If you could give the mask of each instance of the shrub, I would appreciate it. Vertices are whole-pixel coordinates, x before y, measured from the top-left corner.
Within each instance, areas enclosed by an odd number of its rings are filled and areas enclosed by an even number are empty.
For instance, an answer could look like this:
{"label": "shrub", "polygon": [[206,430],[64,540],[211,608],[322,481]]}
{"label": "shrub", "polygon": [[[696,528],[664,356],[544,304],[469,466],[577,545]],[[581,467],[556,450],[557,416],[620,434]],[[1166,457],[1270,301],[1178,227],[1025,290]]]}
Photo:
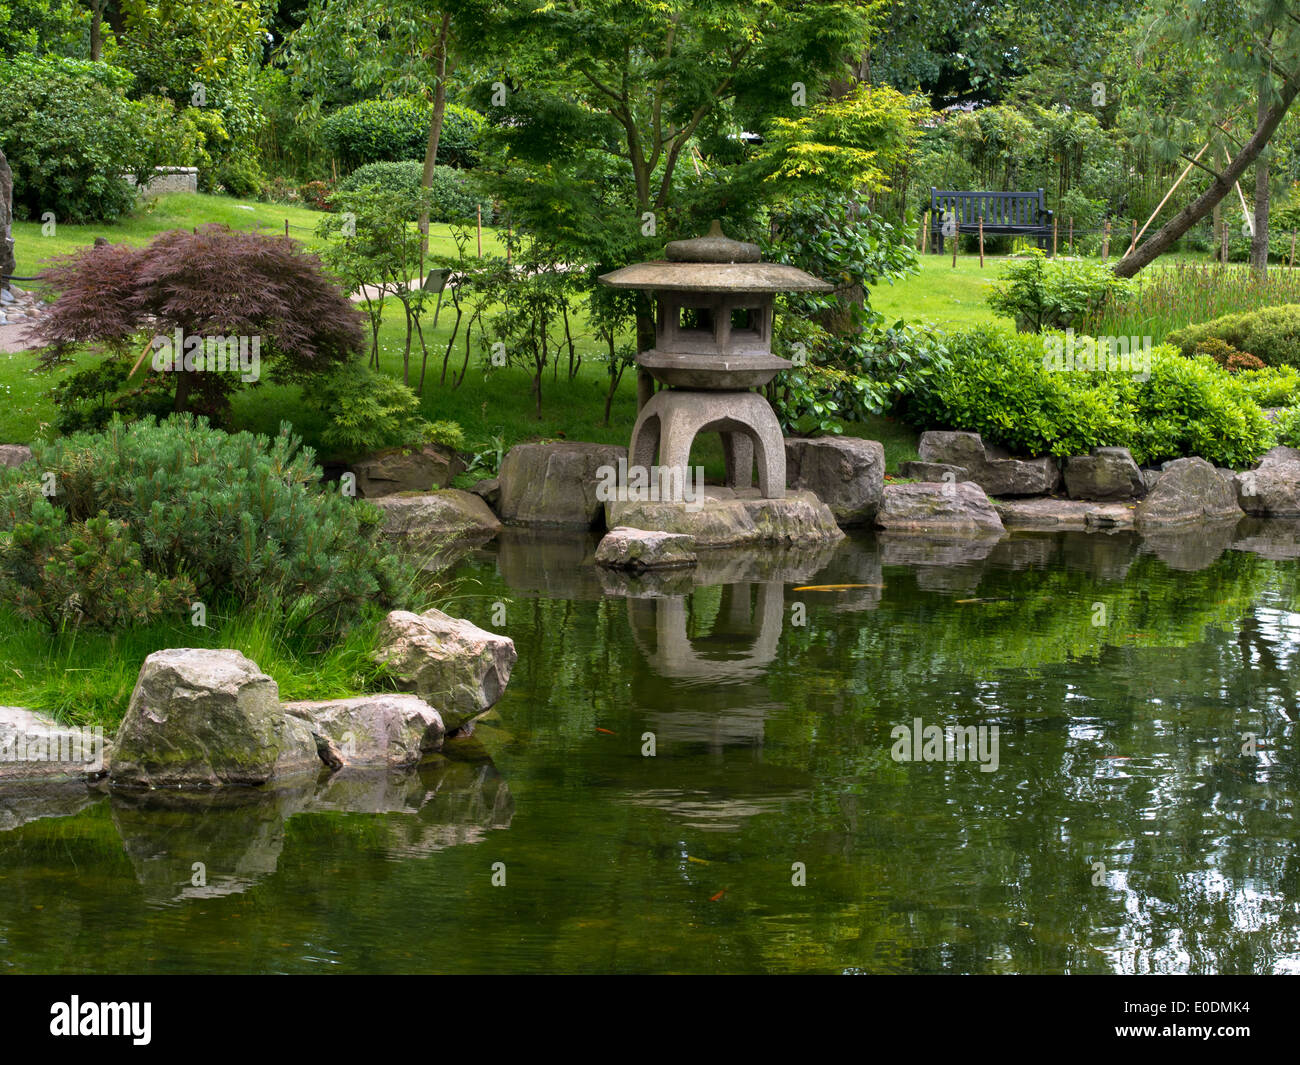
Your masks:
{"label": "shrub", "polygon": [[464,446],[460,428],[453,422],[430,423],[420,415],[419,399],[413,391],[388,375],[358,364],[349,364],[311,383],[304,391],[304,400],[330,420],[321,438],[324,444],[349,458],[396,447],[413,446],[432,440],[454,448]]}
{"label": "shrub", "polygon": [[1300,393],[1300,371],[1288,366],[1260,369],[1244,369],[1235,375],[1237,380],[1260,406],[1271,408],[1288,406],[1295,401]]}
{"label": "shrub", "polygon": [[1081,326],[1086,315],[1095,313],[1109,300],[1123,297],[1131,291],[1131,283],[1116,276],[1111,268],[1103,264],[1086,260],[1047,260],[1041,251],[1035,249],[1023,260],[1008,264],[999,282],[995,283],[987,297],[990,307],[997,313],[1014,319],[1019,330],[1030,332]]}
{"label": "shrub", "polygon": [[[356,166],[372,162],[406,160],[424,157],[429,133],[430,106],[419,100],[403,98],[388,100],[368,100],[347,106],[325,117],[319,126],[322,140],[347,166]],[[476,143],[485,119],[475,111],[454,104],[446,104],[436,162],[459,168],[472,167],[476,162]]]}
{"label": "shrub", "polygon": [[1165,345],[1152,350],[1148,379],[1117,371],[1059,372],[1048,369],[1044,338],[987,327],[956,335],[949,342],[950,365],[921,386],[907,401],[908,418],[916,425],[979,432],[985,440],[1024,454],[1084,455],[1097,446],[1128,446],[1139,462],[1151,463],[1196,454],[1218,465],[1242,467],[1272,444],[1272,430],[1246,384],[1206,358],[1183,359]]}
{"label": "shrub", "polygon": [[1166,339],[1187,354],[1193,354],[1198,346],[1207,340],[1218,339],[1241,351],[1249,352],[1270,366],[1286,365],[1300,367],[1300,303],[1264,307],[1259,310],[1227,315],[1170,333]]}
{"label": "shrub", "polygon": [[[490,223],[493,217],[491,201],[473,192],[464,172],[445,166],[435,166],[431,175],[430,192],[430,219],[436,223],[474,223],[478,208],[482,208],[484,221]],[[338,183],[338,194],[352,194],[364,189],[379,189],[386,192],[403,193],[415,196],[421,187],[424,163],[417,161],[371,163],[358,168]]]}
{"label": "shrub", "polygon": [[298,192],[301,200],[317,210],[331,210],[331,199],[334,189],[332,182],[320,180],[305,183],[299,187]]}
{"label": "shrub", "polygon": [[[383,522],[377,509],[322,488],[313,454],[284,426],[274,440],[245,433],[230,435],[186,414],[163,423],[114,421],[103,433],[81,434],[33,446],[35,462],[0,473],[0,588],[30,616],[54,623],[75,611],[84,621],[98,625],[144,621],[186,605],[192,593],[212,609],[257,604],[286,610],[298,617],[346,624],[367,602],[392,603],[399,587],[396,563],[377,541]],[[114,589],[113,573],[123,578],[121,596]],[[52,482],[56,491],[47,501],[42,486]]]}
{"label": "shrub", "polygon": [[1278,443],[1287,446],[1300,448],[1300,406],[1291,406],[1279,415],[1275,424],[1275,429]]}
{"label": "shrub", "polygon": [[140,108],[126,100],[124,93],[131,80],[131,74],[105,63],[19,56],[0,64],[0,144],[14,173],[14,206],[17,217],[38,217],[50,210],[59,222],[112,221],[130,209],[136,196],[122,176],[145,167],[147,152]]}

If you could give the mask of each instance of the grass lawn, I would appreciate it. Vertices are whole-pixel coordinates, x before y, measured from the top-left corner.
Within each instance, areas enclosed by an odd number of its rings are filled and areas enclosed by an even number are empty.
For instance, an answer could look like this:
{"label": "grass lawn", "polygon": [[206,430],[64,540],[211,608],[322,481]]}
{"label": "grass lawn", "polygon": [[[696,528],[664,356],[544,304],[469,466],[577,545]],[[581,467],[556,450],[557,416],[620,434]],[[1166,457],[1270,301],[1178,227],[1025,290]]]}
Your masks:
{"label": "grass lawn", "polygon": [[954,269],[951,257],[921,254],[919,258],[920,272],[898,281],[881,283],[870,289],[870,306],[885,315],[889,323],[902,319],[910,323],[930,322],[944,329],[969,327],[998,320],[985,301],[987,286],[998,278],[1007,259],[986,256],[984,269],[980,269],[978,256],[960,256]]}

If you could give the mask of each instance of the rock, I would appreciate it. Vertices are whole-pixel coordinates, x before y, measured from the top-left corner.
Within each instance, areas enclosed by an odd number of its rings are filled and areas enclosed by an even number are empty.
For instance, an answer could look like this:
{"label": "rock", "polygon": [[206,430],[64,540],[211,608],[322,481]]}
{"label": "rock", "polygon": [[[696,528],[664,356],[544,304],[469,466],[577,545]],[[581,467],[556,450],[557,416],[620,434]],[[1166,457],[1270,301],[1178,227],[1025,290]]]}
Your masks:
{"label": "rock", "polygon": [[1131,527],[1134,523],[1134,512],[1131,504],[1099,504],[1093,501],[1046,498],[1020,499],[998,503],[995,508],[1005,527],[1009,529],[1066,530],[1081,530],[1091,528]]}
{"label": "rock", "polygon": [[899,475],[904,478],[925,482],[940,482],[947,481],[955,483],[972,480],[966,467],[942,463],[915,461],[909,461],[899,464]]}
{"label": "rock", "polygon": [[280,708],[277,684],[239,651],[183,648],[157,651],[146,658],[116,739],[109,772],[111,783],[118,786],[195,788],[262,785],[278,775],[321,768],[311,730],[300,719],[287,717]]}
{"label": "rock", "polygon": [[1285,561],[1300,559],[1300,519],[1264,519],[1249,517],[1242,521],[1235,531],[1235,537],[1231,545],[1233,550],[1253,553],[1265,559]]}
{"label": "rock", "polygon": [[1300,461],[1289,460],[1282,456],[1276,456],[1256,469],[1245,471],[1235,476],[1235,498],[1243,511],[1254,516],[1265,517],[1300,517]]}
{"label": "rock", "polygon": [[985,448],[979,433],[944,431],[928,431],[922,433],[918,445],[918,454],[921,461],[965,468],[973,474],[983,468],[986,461]]}
{"label": "rock", "polygon": [[1048,457],[1033,459],[999,458],[987,461],[982,469],[973,473],[970,479],[980,485],[988,495],[999,497],[1029,496],[1046,495],[1056,491],[1061,481],[1060,467],[1056,459]]}
{"label": "rock", "polygon": [[384,512],[386,534],[417,539],[444,538],[489,540],[502,529],[502,524],[480,497],[472,493],[455,489],[445,489],[439,492],[385,496],[370,501]]}
{"label": "rock", "polygon": [[1155,554],[1169,569],[1190,572],[1202,570],[1214,563],[1232,543],[1240,517],[1240,512],[1236,517],[1199,521],[1193,525],[1183,524],[1164,526],[1149,526],[1143,529],[1142,552]]}
{"label": "rock", "polygon": [[1147,495],[1147,483],[1127,448],[1117,447],[1095,447],[1090,456],[1071,456],[1065,460],[1064,479],[1069,498],[1103,501],[1136,499]]}
{"label": "rock", "polygon": [[1241,512],[1232,490],[1211,464],[1200,458],[1183,458],[1168,463],[1154,489],[1136,507],[1135,520],[1139,528],[1161,525],[1178,524],[1192,521],[1240,518]]}
{"label": "rock", "polygon": [[878,441],[828,436],[816,438],[791,438],[785,440],[787,486],[791,489],[811,491],[829,507],[837,522],[842,526],[869,524],[878,510],[883,489],[885,461],[883,446]]}
{"label": "rock", "polygon": [[1292,462],[1300,462],[1300,449],[1280,445],[1272,448],[1261,456],[1256,468],[1270,465]]}
{"label": "rock", "polygon": [[884,488],[882,505],[877,516],[877,525],[890,531],[929,532],[945,535],[964,535],[1001,534],[1004,528],[1001,520],[982,489],[972,481],[955,484],[890,484]]}
{"label": "rock", "polygon": [[469,488],[472,493],[478,496],[495,512],[499,506],[501,494],[501,487],[499,478],[482,479]]}
{"label": "rock", "polygon": [[723,547],[754,543],[811,544],[841,539],[843,535],[829,507],[809,491],[789,491],[783,499],[763,499],[755,488],[737,490],[709,485],[700,504],[624,501],[606,503],[607,522],[610,527],[625,526],[638,529],[685,534],[693,537],[697,549]]}
{"label": "rock", "polygon": [[598,526],[603,516],[603,503],[597,496],[597,481],[601,467],[616,468],[619,459],[626,457],[626,449],[617,446],[575,442],[517,445],[507,453],[499,471],[500,499],[498,511],[502,520],[509,523],[586,527]]}
{"label": "rock", "polygon": [[80,728],[61,724],[29,709],[13,707],[0,707],[0,786],[29,781],[49,783],[92,780],[104,775],[110,746],[104,738],[102,728]]}
{"label": "rock", "polygon": [[617,527],[603,537],[596,551],[595,559],[597,563],[614,568],[635,570],[694,566],[698,560],[694,550],[694,540],[690,535]]}
{"label": "rock", "polygon": [[[310,727],[322,759],[335,768],[346,766],[377,766],[402,767],[416,764],[426,755],[441,749],[446,729],[438,712],[414,694],[378,694],[338,700],[284,703],[282,708],[286,714],[305,720]],[[335,757],[327,759],[326,752]]]}
{"label": "rock", "polygon": [[369,499],[388,496],[402,492],[429,492],[434,489],[445,487],[465,468],[464,462],[451,450],[440,445],[431,443],[418,448],[393,449],[375,454],[353,464],[352,469],[356,476],[358,493]]}
{"label": "rock", "polygon": [[0,445],[0,466],[11,467],[18,467],[33,459],[33,453],[29,447],[22,445]]}
{"label": "rock", "polygon": [[381,627],[380,646],[373,657],[386,666],[402,688],[416,694],[437,709],[448,732],[456,729],[492,707],[504,692],[517,656],[512,640],[433,609],[420,614],[400,610],[389,613]]}

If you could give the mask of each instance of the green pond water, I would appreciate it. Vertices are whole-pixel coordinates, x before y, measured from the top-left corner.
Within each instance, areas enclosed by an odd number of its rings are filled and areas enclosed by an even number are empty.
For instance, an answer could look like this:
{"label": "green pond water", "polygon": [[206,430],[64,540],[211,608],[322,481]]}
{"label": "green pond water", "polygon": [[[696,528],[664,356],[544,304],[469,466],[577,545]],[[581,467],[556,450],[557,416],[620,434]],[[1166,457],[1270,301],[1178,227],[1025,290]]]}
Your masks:
{"label": "green pond water", "polygon": [[[715,556],[697,572],[638,581],[601,573],[591,564],[592,540],[512,534],[457,564],[450,610],[514,638],[520,659],[502,702],[443,757],[409,775],[342,774],[275,793],[193,801],[71,792],[0,796],[0,972],[1300,972],[1300,859],[1296,847],[1297,753],[1297,529],[1278,524],[1141,539],[1129,534],[1017,536],[991,547],[857,537],[822,551]],[[995,761],[899,760],[898,726],[981,727]]]}

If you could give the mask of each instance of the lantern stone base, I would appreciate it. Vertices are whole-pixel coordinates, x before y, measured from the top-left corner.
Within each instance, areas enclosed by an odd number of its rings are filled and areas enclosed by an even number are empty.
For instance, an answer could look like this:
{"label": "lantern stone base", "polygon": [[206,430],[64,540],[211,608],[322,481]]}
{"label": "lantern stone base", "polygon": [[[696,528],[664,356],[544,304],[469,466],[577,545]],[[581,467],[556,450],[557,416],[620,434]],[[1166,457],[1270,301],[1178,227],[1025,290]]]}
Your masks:
{"label": "lantern stone base", "polygon": [[703,500],[691,503],[615,501],[606,503],[606,521],[609,528],[623,526],[641,530],[687,534],[694,537],[697,550],[752,544],[812,544],[836,541],[844,537],[829,507],[809,491],[793,491],[778,499],[763,498],[758,490],[751,488],[736,490],[719,486],[705,488]]}
{"label": "lantern stone base", "polygon": [[784,440],[777,418],[764,397],[752,391],[725,392],[672,389],[656,393],[641,411],[634,428],[628,455],[630,465],[649,469],[657,464],[661,468],[685,470],[689,465],[691,445],[700,432],[718,432],[722,438],[727,470],[727,486],[734,489],[748,489],[752,486],[754,465],[757,458],[759,492],[764,499],[777,500],[785,497],[786,467]]}

